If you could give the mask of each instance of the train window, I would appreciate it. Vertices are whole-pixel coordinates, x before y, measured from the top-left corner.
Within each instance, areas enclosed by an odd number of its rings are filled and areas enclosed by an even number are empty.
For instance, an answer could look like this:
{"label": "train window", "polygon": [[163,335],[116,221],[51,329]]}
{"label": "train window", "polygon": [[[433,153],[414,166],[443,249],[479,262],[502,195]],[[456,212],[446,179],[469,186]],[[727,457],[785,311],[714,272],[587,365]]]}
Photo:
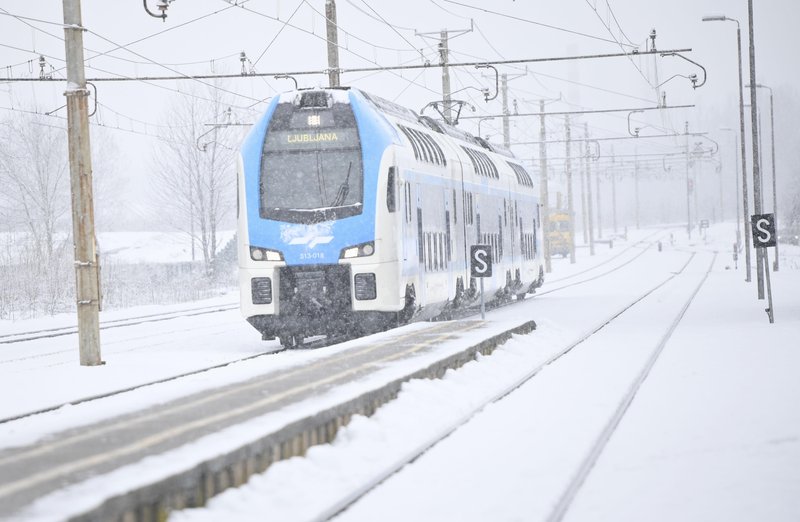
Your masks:
{"label": "train window", "polygon": [[508,222],[508,215],[507,202],[505,198],[503,201],[503,216],[504,222],[507,226]]}
{"label": "train window", "polygon": [[[260,170],[260,217],[293,223],[311,224],[361,214],[363,207],[363,173],[361,144],[352,109],[348,104],[333,103],[329,108],[327,93],[308,95],[304,103],[313,108],[303,109],[291,103],[281,103],[276,107],[263,143]],[[320,121],[320,125],[309,124],[309,115]],[[299,185],[307,190],[296,190]]]}
{"label": "train window", "polygon": [[499,179],[499,175],[496,167],[489,157],[489,156],[482,152],[462,146],[462,148],[468,155],[473,165],[476,174],[486,177],[497,179]]}
{"label": "train window", "polygon": [[516,176],[518,183],[525,186],[533,187],[532,179],[527,172],[521,165],[507,161],[508,165],[512,168]]}
{"label": "train window", "polygon": [[536,254],[536,244],[537,230],[536,223],[535,219],[533,225],[532,240],[532,249],[533,255],[535,258]]}
{"label": "train window", "polygon": [[446,225],[445,232],[445,258],[448,263],[451,261],[451,255],[452,257],[451,248],[451,229],[449,211],[445,211],[445,221]]}
{"label": "train window", "polygon": [[412,218],[412,209],[411,186],[411,182],[405,182],[406,207],[406,221],[411,224]]}
{"label": "train window", "polygon": [[434,269],[438,271],[441,267],[441,249],[440,234],[436,233],[433,238],[435,255],[434,260]]}
{"label": "train window", "polygon": [[435,159],[434,163],[444,166],[446,162],[443,152],[432,136],[422,132],[420,132],[422,139],[429,144],[433,153]]}
{"label": "train window", "polygon": [[401,125],[397,125],[405,135],[411,144],[416,159],[430,163],[440,165],[446,165],[446,160],[443,152],[439,145],[431,136],[424,132]]}
{"label": "train window", "polygon": [[503,255],[503,224],[502,220],[498,215],[498,228],[499,232],[498,237],[498,252],[499,256],[498,259],[502,259]]}
{"label": "train window", "polygon": [[480,238],[481,236],[481,218],[480,214],[477,214],[477,237]]}
{"label": "train window", "polygon": [[422,158],[422,154],[419,145],[413,136],[408,128],[402,125],[397,125],[406,136],[410,143],[411,143],[415,158],[419,160]]}
{"label": "train window", "polygon": [[457,194],[455,189],[453,189],[453,224],[457,224]]}
{"label": "train window", "polygon": [[387,208],[388,212],[393,213],[396,211],[396,168],[393,166],[389,168],[387,178],[387,196],[386,200]]}
{"label": "train window", "polygon": [[419,264],[425,264],[424,246],[423,223],[422,209],[417,207],[417,223],[418,245],[418,252]]}

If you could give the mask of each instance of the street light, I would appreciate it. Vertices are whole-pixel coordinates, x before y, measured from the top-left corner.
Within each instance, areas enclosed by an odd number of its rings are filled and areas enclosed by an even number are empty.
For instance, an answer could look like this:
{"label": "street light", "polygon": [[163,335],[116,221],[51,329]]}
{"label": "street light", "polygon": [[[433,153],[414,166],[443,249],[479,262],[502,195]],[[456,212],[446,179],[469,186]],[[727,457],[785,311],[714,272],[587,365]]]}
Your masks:
{"label": "street light", "polygon": [[736,139],[735,130],[729,127],[721,127],[720,130],[726,132],[731,132],[734,139],[734,155],[735,175],[735,181],[734,185],[736,189],[736,221],[737,225],[736,240],[736,249],[739,250],[741,239],[741,216],[739,204],[739,184],[738,186],[739,172],[738,163],[736,159],[738,141]]}
{"label": "street light", "polygon": [[[743,82],[741,43],[741,36],[740,25],[738,20],[721,15],[712,15],[701,18],[703,22],[716,21],[731,21],[736,23],[737,27],[737,44],[738,60],[739,80],[738,84],[739,90],[739,110],[740,132],[740,142],[742,173],[742,190],[743,218],[747,221],[749,213],[746,167],[745,132],[744,115]],[[746,283],[751,281],[750,227],[745,224],[744,229],[745,244],[746,276]]]}
{"label": "street light", "polygon": [[[773,91],[771,87],[758,83],[754,86],[757,88],[769,89],[770,93],[770,108],[771,130],[771,151],[772,173],[773,210],[775,223],[777,228],[778,214],[777,207],[776,184],[775,150],[774,123],[774,114]],[[773,270],[778,272],[779,266],[779,254],[778,245],[776,241],[775,252],[775,259],[773,265]],[[750,85],[747,86],[749,89]]]}

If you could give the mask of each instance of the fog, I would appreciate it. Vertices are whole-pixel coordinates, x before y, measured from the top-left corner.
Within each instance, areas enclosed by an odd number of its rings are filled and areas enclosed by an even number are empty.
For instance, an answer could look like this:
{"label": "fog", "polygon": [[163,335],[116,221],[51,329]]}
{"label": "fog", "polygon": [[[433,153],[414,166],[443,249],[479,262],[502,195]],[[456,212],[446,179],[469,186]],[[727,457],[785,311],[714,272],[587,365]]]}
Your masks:
{"label": "fog", "polygon": [[[439,31],[449,30],[450,63],[593,55],[648,49],[651,30],[656,29],[655,47],[660,50],[692,49],[682,54],[707,69],[707,82],[695,90],[687,77],[695,73],[702,84],[703,70],[677,56],[591,59],[497,66],[508,78],[509,112],[536,113],[543,98],[548,112],[655,107],[661,99],[668,105],[695,105],[687,109],[659,110],[631,114],[631,130],[640,129],[640,139],[599,141],[599,158],[591,164],[601,183],[601,219],[611,227],[611,172],[617,173],[617,226],[635,226],[633,174],[635,154],[639,154],[640,223],[686,220],[685,137],[645,139],[646,135],[684,132],[707,133],[708,139],[693,135],[688,146],[710,151],[719,143],[719,154],[688,166],[697,180],[698,218],[733,218],[735,194],[735,132],[720,131],[721,126],[738,130],[736,23],[700,21],[705,14],[723,14],[742,23],[745,83],[749,83],[746,3],[715,0],[661,2],[574,0],[561,2],[503,1],[484,8],[474,1],[422,0],[377,5],[359,0],[338,1],[340,65],[344,69],[439,62]],[[138,2],[82,1],[87,74],[97,88],[97,111],[91,119],[93,135],[107,135],[117,150],[96,176],[113,176],[121,193],[116,218],[103,224],[112,228],[153,228],[163,225],[151,189],[166,142],[176,139],[170,115],[177,104],[191,100],[202,106],[215,92],[231,110],[230,114],[206,114],[208,121],[195,122],[195,136],[209,130],[208,123],[254,123],[273,94],[293,88],[291,79],[274,79],[271,74],[326,70],[324,1],[247,1],[236,7],[222,0],[172,3],[165,21],[150,17]],[[757,82],[774,88],[779,210],[790,211],[798,192],[793,122],[800,113],[796,68],[791,67],[793,26],[800,12],[796,1],[754,2]],[[61,1],[44,0],[37,2],[7,2],[0,12],[0,78],[39,78],[41,73],[60,80],[65,76]],[[416,110],[442,98],[441,69],[342,73],[341,85],[355,86]],[[48,114],[54,125],[65,125],[64,81],[0,82],[0,107],[3,121],[19,109]],[[500,115],[502,95],[486,102],[481,90],[496,93],[492,70],[453,66],[450,70],[453,98],[466,101],[462,117]],[[511,149],[538,175],[540,126],[539,117],[510,117]],[[585,123],[591,138],[629,137],[628,112],[620,112],[571,116],[573,138],[583,136]],[[548,143],[551,206],[557,204],[557,192],[565,194],[565,143]],[[268,77],[244,77],[222,80],[104,81],[100,79],[241,73],[270,73]],[[459,127],[502,144],[502,119],[461,119]],[[771,176],[768,91],[759,88],[759,105],[763,127],[762,169]],[[547,141],[565,140],[564,115],[546,117]],[[299,87],[327,86],[326,74],[296,74]],[[580,143],[572,143],[572,173],[579,173]],[[234,127],[228,143],[236,148],[247,127]],[[765,210],[772,210],[770,177],[765,178]],[[39,55],[47,60],[43,70],[39,66]],[[424,114],[438,117],[429,107]]]}

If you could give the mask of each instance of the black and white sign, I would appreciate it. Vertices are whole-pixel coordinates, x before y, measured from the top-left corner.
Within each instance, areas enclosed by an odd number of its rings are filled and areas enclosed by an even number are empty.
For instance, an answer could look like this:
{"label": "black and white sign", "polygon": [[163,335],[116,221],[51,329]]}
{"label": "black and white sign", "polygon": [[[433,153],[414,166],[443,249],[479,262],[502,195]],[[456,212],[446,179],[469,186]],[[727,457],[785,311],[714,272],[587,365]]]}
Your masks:
{"label": "black and white sign", "polygon": [[759,248],[776,246],[776,230],[774,214],[751,215],[752,234],[754,246]]}
{"label": "black and white sign", "polygon": [[492,270],[491,245],[472,245],[470,248],[470,272],[472,277],[478,278],[491,277],[492,275]]}

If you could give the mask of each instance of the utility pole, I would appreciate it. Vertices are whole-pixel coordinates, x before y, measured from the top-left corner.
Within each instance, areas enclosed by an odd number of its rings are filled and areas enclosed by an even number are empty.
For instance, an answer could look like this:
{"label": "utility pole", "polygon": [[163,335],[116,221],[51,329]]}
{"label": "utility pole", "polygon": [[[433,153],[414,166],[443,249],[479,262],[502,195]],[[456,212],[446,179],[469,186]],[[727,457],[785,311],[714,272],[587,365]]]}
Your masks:
{"label": "utility pole", "polygon": [[613,231],[615,235],[617,232],[617,216],[616,193],[616,174],[615,157],[613,149],[613,145],[611,152],[612,162],[611,177],[612,199],[612,217]]}
{"label": "utility pole", "polygon": [[575,241],[574,237],[575,233],[574,215],[573,192],[571,164],[571,137],[570,120],[569,115],[565,115],[566,122],[565,126],[566,134],[566,167],[567,189],[567,200],[569,221],[570,243],[570,263],[575,264]]}
{"label": "utility pole", "polygon": [[584,122],[584,130],[586,147],[585,150],[587,198],[587,207],[588,223],[590,256],[595,255],[593,225],[592,195],[591,176],[591,163],[589,155],[588,141],[589,139],[588,123]]}
{"label": "utility pole", "polygon": [[[759,161],[755,158],[759,158],[759,140],[758,115],[756,85],[757,85],[755,61],[754,29],[753,20],[753,0],[748,0],[749,40],[750,80],[751,114],[752,135],[753,169],[754,201],[754,213],[758,215],[762,213],[761,175]],[[764,299],[764,262],[763,249],[757,248],[756,252],[757,294],[759,299]]]}
{"label": "utility pole", "polygon": [[[764,86],[770,90],[770,111],[771,133],[771,155],[772,177],[773,207],[774,220],[776,225],[776,231],[778,228],[777,193],[776,176],[775,153],[774,115],[773,91],[771,87]],[[775,272],[779,271],[779,246],[776,240],[775,251],[775,259],[773,265],[773,269]]]}
{"label": "utility pole", "polygon": [[588,151],[587,152],[588,145],[585,140],[581,142],[580,167],[581,197],[582,219],[583,245],[587,244],[589,240],[588,235],[588,219],[586,195],[586,166]]}
{"label": "utility pole", "polygon": [[637,230],[641,229],[640,228],[640,203],[639,188],[638,155],[638,146],[635,146],[634,151],[634,177],[635,199],[635,221]]}
{"label": "utility pole", "polygon": [[451,124],[452,122],[452,115],[451,106],[452,102],[451,97],[451,92],[449,70],[448,66],[449,62],[448,34],[448,30],[442,30],[440,34],[440,42],[439,46],[440,54],[440,61],[442,68],[443,110],[444,119],[446,123]]}
{"label": "utility pole", "polygon": [[747,167],[746,158],[744,110],[742,54],[741,49],[741,32],[739,23],[737,20],[737,43],[738,57],[739,79],[739,109],[740,131],[740,145],[741,163],[742,181],[743,229],[745,245],[746,282],[751,282],[751,234],[750,227],[747,179]]}
{"label": "utility pole", "polygon": [[452,102],[449,69],[449,41],[451,32],[457,33],[454,38],[472,31],[472,25],[470,29],[464,30],[451,31],[443,29],[437,33],[428,32],[424,33],[415,32],[416,36],[427,38],[437,35],[439,40],[438,46],[440,58],[440,65],[442,72],[442,98],[443,109],[441,113],[444,119],[447,124],[452,124]]}
{"label": "utility pole", "polygon": [[692,189],[690,177],[689,156],[689,144],[688,121],[685,124],[685,149],[686,163],[685,167],[686,179],[686,192],[687,214],[687,227],[688,239],[691,240],[692,229],[691,214],[691,191]]}
{"label": "utility pole", "polygon": [[544,241],[543,239],[544,250],[545,270],[547,273],[551,272],[551,261],[548,234],[550,229],[549,218],[548,186],[547,171],[546,130],[544,113],[545,101],[540,99],[540,142],[539,146],[540,160],[540,204],[542,207],[542,222]]}
{"label": "utility pole", "polygon": [[603,235],[602,230],[602,217],[601,194],[601,178],[598,166],[598,171],[595,178],[596,182],[597,198],[597,213],[598,239],[602,239]]}
{"label": "utility pole", "polygon": [[340,87],[340,82],[338,44],[338,35],[337,16],[335,0],[326,0],[325,9],[326,16],[328,65],[329,87]]}
{"label": "utility pole", "polygon": [[87,102],[89,93],[86,87],[82,34],[84,30],[81,19],[80,0],[63,0],[63,10],[68,87],[65,93],[67,101],[67,119],[74,253],[76,277],[76,295],[80,365],[85,366],[103,365],[100,352],[99,325],[100,291],[99,278],[99,257],[96,250],[92,188],[92,174]]}
{"label": "utility pole", "polygon": [[502,109],[503,119],[502,117],[503,133],[503,138],[505,149],[510,149],[509,111],[508,106],[508,81],[507,74],[503,73],[501,76]]}

